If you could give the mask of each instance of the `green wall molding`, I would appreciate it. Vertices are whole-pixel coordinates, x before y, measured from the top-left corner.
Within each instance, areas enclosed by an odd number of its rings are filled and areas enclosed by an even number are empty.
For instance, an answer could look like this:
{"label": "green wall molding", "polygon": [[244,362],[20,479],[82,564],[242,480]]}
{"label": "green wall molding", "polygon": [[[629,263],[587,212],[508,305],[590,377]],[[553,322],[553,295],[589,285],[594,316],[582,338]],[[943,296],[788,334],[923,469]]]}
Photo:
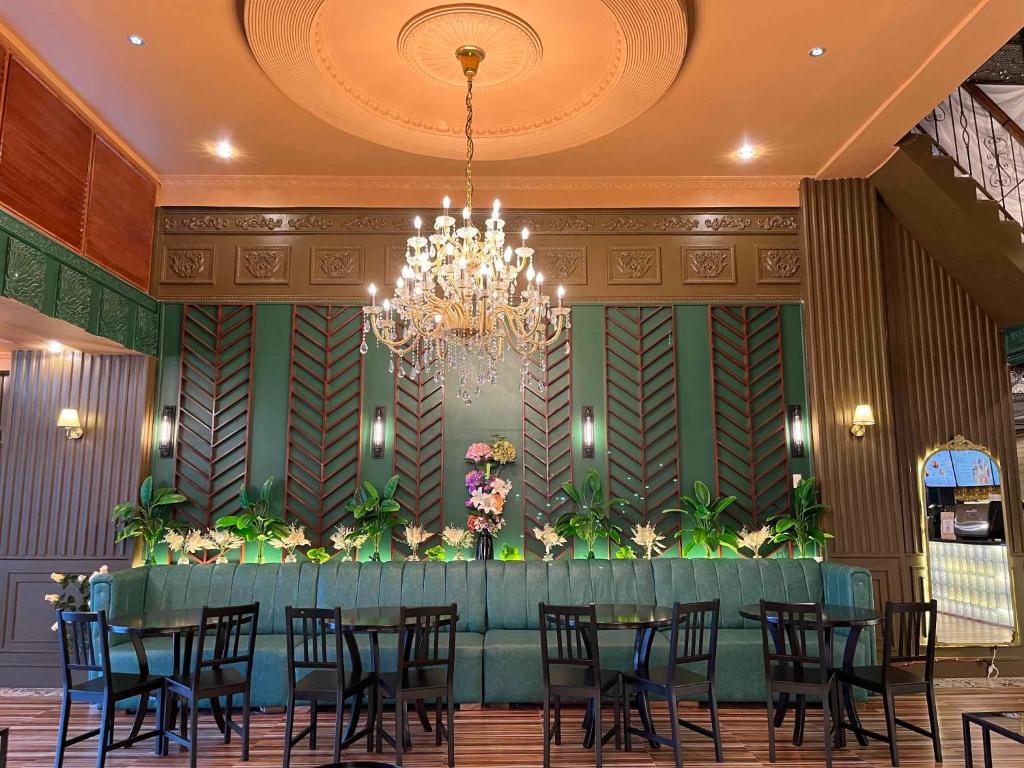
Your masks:
{"label": "green wall molding", "polygon": [[136,351],[151,355],[157,355],[159,338],[158,301],[12,216],[0,210],[0,294],[33,308],[44,314],[70,323],[88,332],[111,340]]}
{"label": "green wall molding", "polygon": [[1004,331],[1007,360],[1007,365],[1019,365],[1024,364],[1024,324],[1009,328]]}

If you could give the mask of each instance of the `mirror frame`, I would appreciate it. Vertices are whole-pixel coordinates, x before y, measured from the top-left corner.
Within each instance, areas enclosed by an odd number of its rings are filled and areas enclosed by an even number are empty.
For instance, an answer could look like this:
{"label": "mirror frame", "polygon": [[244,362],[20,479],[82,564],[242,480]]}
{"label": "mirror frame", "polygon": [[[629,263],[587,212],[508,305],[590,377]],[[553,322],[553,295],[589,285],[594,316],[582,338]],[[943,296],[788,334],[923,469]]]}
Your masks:
{"label": "mirror frame", "polygon": [[[924,471],[928,459],[937,452],[945,450],[972,450],[985,452],[995,464],[999,474],[1000,494],[1005,503],[1006,496],[1005,475],[1001,461],[987,446],[972,442],[959,433],[947,442],[936,445],[926,451],[918,462],[917,477],[920,511],[919,524],[924,546],[925,566],[927,577],[925,582],[926,590],[925,600],[932,598],[931,547],[928,526],[927,501]],[[1022,644],[1020,612],[1017,608],[1017,586],[1014,579],[1014,570],[1008,556],[1007,565],[1010,589],[1010,599],[1013,610],[1013,626],[1011,630],[1011,642],[988,644],[982,646],[944,642],[937,635],[936,646],[944,648],[965,648],[982,647],[986,648],[1007,647],[1016,647]],[[1007,510],[1004,502],[1002,514],[1005,531]],[[1009,543],[1006,541],[1007,555],[1009,555]]]}

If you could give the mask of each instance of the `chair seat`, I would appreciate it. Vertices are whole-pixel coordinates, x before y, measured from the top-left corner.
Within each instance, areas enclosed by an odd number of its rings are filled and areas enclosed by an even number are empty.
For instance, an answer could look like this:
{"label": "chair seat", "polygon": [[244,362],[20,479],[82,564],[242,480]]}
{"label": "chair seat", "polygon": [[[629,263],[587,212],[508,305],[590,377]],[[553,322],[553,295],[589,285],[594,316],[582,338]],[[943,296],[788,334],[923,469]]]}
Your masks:
{"label": "chair seat", "polygon": [[[141,692],[154,690],[162,685],[163,677],[153,675],[145,676],[128,673],[111,673],[110,678],[111,686],[116,698],[135,695]],[[88,694],[103,694],[106,688],[106,680],[102,675],[72,685],[71,691]]]}
{"label": "chair seat", "polygon": [[[550,665],[549,675],[550,687],[555,688],[594,688],[593,670],[589,668],[554,663]],[[618,682],[619,672],[612,670],[601,670],[600,676],[601,690],[606,691],[616,686]]]}
{"label": "chair seat", "polygon": [[[407,674],[407,682],[404,687],[404,691],[412,691],[418,689],[444,689],[447,685],[447,671],[445,667],[439,666],[409,670]],[[397,672],[378,674],[378,678],[385,691],[393,693],[396,689],[397,683]]]}
{"label": "chair seat", "polygon": [[[214,669],[200,673],[198,677],[198,698],[203,698],[204,691],[215,691],[220,694],[224,688],[244,689],[246,683],[244,675],[236,669],[226,668]],[[166,679],[174,688],[188,690],[191,686],[191,676],[177,675]]]}
{"label": "chair seat", "polygon": [[[622,676],[627,683],[631,681],[640,681],[655,685],[664,687],[668,671],[664,668],[652,670],[648,676],[641,676],[631,672],[623,672]],[[703,685],[708,683],[706,676],[687,669],[676,668],[674,687]]]}
{"label": "chair seat", "polygon": [[[331,669],[315,669],[298,678],[295,687],[297,696],[303,692],[327,694],[332,694],[336,692],[338,687],[338,671]],[[346,671],[346,678],[342,687],[343,693],[349,693],[366,686],[372,678],[365,674],[358,674],[351,671]]]}
{"label": "chair seat", "polygon": [[874,666],[844,667],[836,670],[837,677],[858,686],[881,692],[883,688],[883,672],[887,683],[891,687],[907,687],[916,686],[923,687],[927,685],[927,681],[924,675],[909,668],[890,665],[887,669],[880,665]]}
{"label": "chair seat", "polygon": [[796,669],[790,664],[777,664],[772,667],[770,676],[773,684],[788,684],[824,686],[836,676],[833,670],[823,670],[817,666],[804,666]]}

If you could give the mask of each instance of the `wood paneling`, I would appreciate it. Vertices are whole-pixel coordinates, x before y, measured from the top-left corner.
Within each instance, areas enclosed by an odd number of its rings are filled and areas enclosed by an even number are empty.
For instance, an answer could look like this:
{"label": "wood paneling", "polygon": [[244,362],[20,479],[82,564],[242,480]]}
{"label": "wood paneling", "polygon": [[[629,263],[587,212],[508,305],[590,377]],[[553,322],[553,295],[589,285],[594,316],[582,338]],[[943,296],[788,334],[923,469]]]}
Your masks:
{"label": "wood paneling", "polygon": [[98,136],[94,140],[85,235],[84,255],[139,287],[148,288],[152,256],[156,184]]}
{"label": "wood paneling", "polygon": [[[37,685],[51,678],[56,661],[50,625],[54,614],[41,597],[54,589],[49,572],[90,572],[103,563],[116,567],[127,566],[132,547],[115,543],[110,513],[116,503],[135,498],[148,450],[151,407],[151,362],[142,356],[90,356],[78,352],[55,355],[43,352],[15,352],[0,426],[7,440],[0,453],[0,623],[0,683]],[[70,442],[56,425],[57,414],[64,406],[77,408],[84,430],[84,438]]]}
{"label": "wood paneling", "polygon": [[0,130],[0,203],[78,251],[82,250],[92,138],[92,132],[87,124],[17,60],[12,59],[9,64],[5,92],[3,120]]}

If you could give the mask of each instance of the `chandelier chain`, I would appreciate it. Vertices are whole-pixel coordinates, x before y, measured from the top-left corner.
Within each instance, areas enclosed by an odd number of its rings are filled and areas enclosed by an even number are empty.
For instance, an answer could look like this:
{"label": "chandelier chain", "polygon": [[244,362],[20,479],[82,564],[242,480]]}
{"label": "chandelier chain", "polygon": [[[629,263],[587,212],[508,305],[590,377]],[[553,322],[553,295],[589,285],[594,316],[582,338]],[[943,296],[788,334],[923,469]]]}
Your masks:
{"label": "chandelier chain", "polygon": [[467,78],[467,88],[466,103],[467,115],[465,131],[467,143],[466,144],[466,208],[472,209],[473,180],[472,177],[472,161],[474,154],[474,145],[472,129],[473,113],[473,82],[472,78]]}

